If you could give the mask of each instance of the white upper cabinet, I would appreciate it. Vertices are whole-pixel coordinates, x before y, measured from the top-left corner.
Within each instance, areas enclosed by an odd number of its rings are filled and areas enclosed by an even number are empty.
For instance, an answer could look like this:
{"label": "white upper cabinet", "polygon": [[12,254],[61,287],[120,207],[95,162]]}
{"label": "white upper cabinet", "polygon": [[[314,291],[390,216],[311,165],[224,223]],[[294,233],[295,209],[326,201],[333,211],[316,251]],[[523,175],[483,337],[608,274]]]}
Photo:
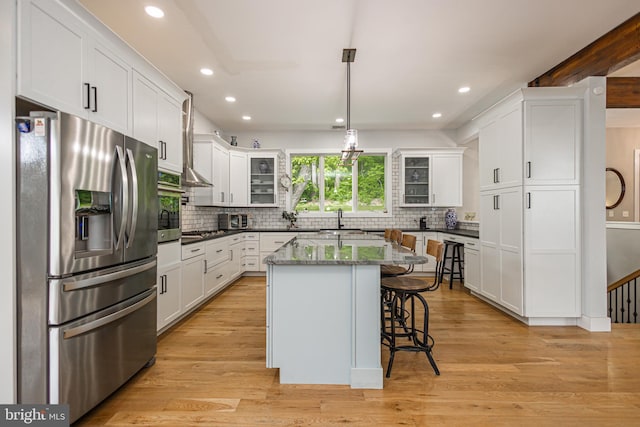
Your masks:
{"label": "white upper cabinet", "polygon": [[163,147],[163,152],[159,152],[158,163],[159,167],[181,173],[183,169],[183,152],[182,129],[182,100],[177,100],[160,90],[157,97],[158,104],[158,112],[157,133],[158,146]]}
{"label": "white upper cabinet", "polygon": [[463,182],[462,178],[463,168],[463,149],[451,149],[446,151],[439,150],[427,151],[407,151],[401,152],[400,161],[400,206],[442,206],[447,207],[462,206],[462,192]]}
{"label": "white upper cabinet", "polygon": [[64,6],[51,0],[19,1],[19,29],[17,94],[56,109],[89,119],[125,134],[131,134],[131,65],[106,41],[97,36],[94,31]]}
{"label": "white upper cabinet", "polygon": [[229,187],[229,150],[220,144],[214,143],[213,148],[213,178],[214,204],[218,206],[229,206],[230,202]]}
{"label": "white upper cabinet", "polygon": [[481,190],[503,188],[522,184],[522,108],[520,102],[500,114],[492,121],[480,130],[480,143],[482,147],[479,154],[479,177]]}
{"label": "white upper cabinet", "polygon": [[229,187],[229,150],[224,146],[216,141],[210,136],[201,135],[194,138],[194,169],[213,184],[211,187],[200,187],[194,188],[194,197],[193,204],[200,206],[229,206],[230,202]]}
{"label": "white upper cabinet", "polygon": [[258,153],[250,152],[248,155],[250,198],[249,202],[250,206],[277,206],[278,157],[277,153],[260,152]]}
{"label": "white upper cabinet", "polygon": [[525,185],[572,185],[580,183],[580,163],[582,132],[582,104],[580,100],[570,99],[558,100],[533,100],[525,102],[525,151],[524,155],[525,163]]}
{"label": "white upper cabinet", "polygon": [[432,156],[432,201],[431,206],[438,206],[451,207],[462,206],[463,202],[463,159],[462,152],[457,153],[444,154],[436,154]]}
{"label": "white upper cabinet", "polygon": [[158,149],[158,163],[160,168],[176,172],[182,172],[182,103],[186,97],[185,93],[168,80],[79,4],[72,0],[18,0],[17,94],[48,107],[82,117],[142,141]]}
{"label": "white upper cabinet", "polygon": [[156,85],[138,72],[134,70],[133,81],[133,136],[137,139],[157,148],[158,152],[158,167],[180,173],[183,169],[182,148],[182,107],[181,102],[172,98]]}
{"label": "white upper cabinet", "polygon": [[247,155],[246,153],[234,150],[229,150],[229,205],[241,207],[248,205],[248,176]]}

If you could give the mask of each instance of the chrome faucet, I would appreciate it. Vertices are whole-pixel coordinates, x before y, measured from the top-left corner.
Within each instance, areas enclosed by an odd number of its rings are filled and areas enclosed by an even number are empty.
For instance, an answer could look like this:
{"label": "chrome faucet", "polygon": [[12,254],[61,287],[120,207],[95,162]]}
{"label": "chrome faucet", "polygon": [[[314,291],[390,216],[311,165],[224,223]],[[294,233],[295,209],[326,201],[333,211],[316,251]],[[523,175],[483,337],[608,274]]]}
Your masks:
{"label": "chrome faucet", "polygon": [[337,212],[338,224],[338,229],[342,229],[344,226],[343,222],[342,224],[343,211],[340,207]]}

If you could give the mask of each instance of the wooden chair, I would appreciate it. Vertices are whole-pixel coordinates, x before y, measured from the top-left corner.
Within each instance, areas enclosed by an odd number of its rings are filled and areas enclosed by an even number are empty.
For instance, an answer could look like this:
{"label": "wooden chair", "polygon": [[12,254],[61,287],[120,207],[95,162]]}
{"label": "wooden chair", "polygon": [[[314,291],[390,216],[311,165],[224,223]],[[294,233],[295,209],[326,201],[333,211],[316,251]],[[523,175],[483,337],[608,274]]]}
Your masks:
{"label": "wooden chair", "polygon": [[[404,275],[412,273],[414,269],[414,265],[412,264],[406,267],[399,265],[381,265],[381,274],[383,277],[388,276],[395,276]],[[399,243],[402,246],[415,252],[416,245],[417,239],[415,235],[406,234],[402,234],[401,230],[396,230],[402,236]],[[395,241],[394,237],[397,237],[397,232],[396,235],[391,238]],[[392,233],[393,236],[393,230]]]}
{"label": "wooden chair", "polygon": [[436,262],[435,274],[434,283],[432,284],[432,288],[428,289],[430,291],[436,290],[440,286],[442,278],[442,271],[444,259],[444,243],[439,241],[430,239],[427,241],[426,254],[431,256],[435,258]]}
{"label": "wooden chair", "polygon": [[392,241],[396,242],[397,244],[401,244],[402,242],[402,238],[403,234],[401,230],[397,229],[393,229],[392,228],[390,237]]}
{"label": "wooden chair", "polygon": [[391,239],[392,229],[390,228],[386,228],[384,231],[384,239],[387,240]]}

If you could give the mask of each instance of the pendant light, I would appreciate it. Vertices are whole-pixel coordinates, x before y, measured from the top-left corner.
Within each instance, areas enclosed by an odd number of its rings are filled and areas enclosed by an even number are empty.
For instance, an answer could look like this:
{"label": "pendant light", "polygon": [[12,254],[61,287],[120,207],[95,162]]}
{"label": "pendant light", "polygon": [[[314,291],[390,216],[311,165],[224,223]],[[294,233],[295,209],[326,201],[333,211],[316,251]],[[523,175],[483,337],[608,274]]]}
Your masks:
{"label": "pendant light", "polygon": [[353,166],[358,157],[363,151],[357,149],[358,145],[358,137],[357,130],[351,128],[350,121],[350,64],[355,60],[356,49],[343,48],[342,63],[347,62],[347,114],[346,131],[340,164],[345,165],[349,164]]}

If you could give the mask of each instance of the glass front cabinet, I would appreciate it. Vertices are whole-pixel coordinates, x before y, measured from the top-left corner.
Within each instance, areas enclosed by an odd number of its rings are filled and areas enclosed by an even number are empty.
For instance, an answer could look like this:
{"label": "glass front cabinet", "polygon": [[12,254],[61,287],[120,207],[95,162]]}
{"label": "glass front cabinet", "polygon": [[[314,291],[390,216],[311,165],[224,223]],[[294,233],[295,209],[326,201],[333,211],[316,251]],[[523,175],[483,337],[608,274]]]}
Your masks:
{"label": "glass front cabinet", "polygon": [[252,206],[277,206],[278,157],[276,153],[249,153],[248,157],[249,165],[249,204]]}
{"label": "glass front cabinet", "polygon": [[401,187],[402,191],[400,204],[404,206],[429,206],[431,201],[430,196],[431,172],[430,174],[431,156],[425,155],[402,154],[401,159]]}
{"label": "glass front cabinet", "polygon": [[436,150],[417,152],[406,151],[401,153],[400,160],[400,187],[401,191],[399,205],[406,207],[420,206],[437,207],[457,207],[462,206],[462,199],[463,181],[462,177],[463,169],[463,154],[464,148],[449,148],[445,150]]}

